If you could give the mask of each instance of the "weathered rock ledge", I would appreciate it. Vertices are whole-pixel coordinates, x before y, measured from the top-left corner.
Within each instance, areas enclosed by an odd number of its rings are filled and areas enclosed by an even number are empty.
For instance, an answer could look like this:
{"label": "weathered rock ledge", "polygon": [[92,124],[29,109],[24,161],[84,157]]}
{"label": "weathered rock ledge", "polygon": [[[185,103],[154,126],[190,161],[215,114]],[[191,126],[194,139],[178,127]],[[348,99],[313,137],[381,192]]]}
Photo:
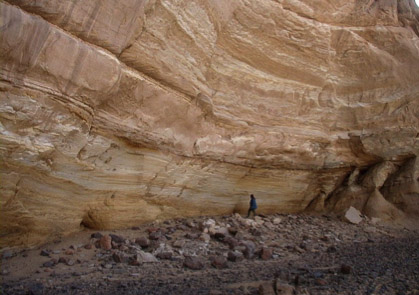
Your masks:
{"label": "weathered rock ledge", "polygon": [[1,176],[0,221],[0,247],[32,246],[78,230],[84,226],[103,229],[120,228],[157,219],[246,211],[249,192],[257,196],[261,212],[340,211],[352,206],[373,217],[396,219],[418,215],[419,89],[419,10],[412,1],[315,1],[311,4],[289,1],[203,1],[128,0],[116,1],[48,1],[11,0],[0,2],[0,170]]}

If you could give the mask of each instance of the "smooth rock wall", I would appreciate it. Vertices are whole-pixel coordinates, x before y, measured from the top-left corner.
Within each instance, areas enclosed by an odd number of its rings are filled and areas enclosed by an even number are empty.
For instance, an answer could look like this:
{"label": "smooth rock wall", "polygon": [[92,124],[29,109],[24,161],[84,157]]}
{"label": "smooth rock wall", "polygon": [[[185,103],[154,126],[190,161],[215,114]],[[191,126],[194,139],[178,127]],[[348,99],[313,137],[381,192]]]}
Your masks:
{"label": "smooth rock wall", "polygon": [[[148,0],[100,1],[10,1],[0,3],[0,171],[1,175],[0,220],[0,247],[32,246],[81,229],[85,226],[93,228],[121,228],[152,220],[197,215],[225,214],[246,211],[250,192],[258,198],[259,212],[301,212],[319,198],[317,209],[326,211],[336,199],[338,191],[346,190],[345,178],[356,168],[362,169],[389,162],[399,167],[407,158],[415,163],[419,149],[418,131],[419,127],[419,10],[412,1],[313,1],[308,4],[301,1],[166,1]],[[386,176],[380,187],[382,195],[401,211],[413,204],[409,214],[417,215],[417,163]],[[410,191],[400,185],[399,177],[410,175]]]}

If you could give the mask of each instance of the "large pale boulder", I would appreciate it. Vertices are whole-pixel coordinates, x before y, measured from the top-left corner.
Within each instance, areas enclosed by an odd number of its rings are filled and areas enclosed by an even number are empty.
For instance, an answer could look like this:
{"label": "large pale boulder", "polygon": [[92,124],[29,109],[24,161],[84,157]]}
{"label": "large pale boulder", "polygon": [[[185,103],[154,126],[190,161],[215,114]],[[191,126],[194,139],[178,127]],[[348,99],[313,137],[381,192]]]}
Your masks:
{"label": "large pale boulder", "polygon": [[[379,187],[385,199],[402,209],[417,205],[417,165],[404,164],[409,158],[414,164],[419,150],[418,134],[419,80],[419,10],[412,0],[338,1],[245,0],[223,1],[195,0],[131,0],[111,1],[7,0],[0,3],[0,247],[33,246],[88,227],[106,229],[126,227],[143,222],[183,216],[240,213],[247,211],[249,193],[256,194],[260,213],[303,211],[310,203],[319,211],[352,206],[362,210],[372,191]],[[385,165],[377,172],[371,171],[372,178],[364,173],[377,165]],[[404,179],[409,179],[409,190],[399,184]],[[354,195],[362,190],[362,199]]]}

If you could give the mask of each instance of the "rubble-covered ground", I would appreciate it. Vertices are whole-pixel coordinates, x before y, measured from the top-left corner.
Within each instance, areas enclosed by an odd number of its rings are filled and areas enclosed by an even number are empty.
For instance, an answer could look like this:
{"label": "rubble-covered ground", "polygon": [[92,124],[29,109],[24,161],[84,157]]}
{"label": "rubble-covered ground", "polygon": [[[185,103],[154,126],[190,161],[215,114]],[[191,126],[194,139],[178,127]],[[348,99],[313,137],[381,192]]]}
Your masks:
{"label": "rubble-covered ground", "polygon": [[320,217],[304,215],[282,215],[258,216],[253,219],[246,219],[236,214],[231,216],[191,218],[156,222],[126,230],[96,232],[87,230],[73,236],[58,240],[39,248],[21,252],[2,251],[0,294],[229,294],[419,294],[419,232],[406,229],[385,227],[366,220],[357,225],[344,222],[324,216]]}

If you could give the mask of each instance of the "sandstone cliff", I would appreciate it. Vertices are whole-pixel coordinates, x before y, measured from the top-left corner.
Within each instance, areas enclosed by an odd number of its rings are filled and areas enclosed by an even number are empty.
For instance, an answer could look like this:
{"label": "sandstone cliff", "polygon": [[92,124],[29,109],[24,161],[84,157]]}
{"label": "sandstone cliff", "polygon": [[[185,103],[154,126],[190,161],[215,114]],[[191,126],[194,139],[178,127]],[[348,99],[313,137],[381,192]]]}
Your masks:
{"label": "sandstone cliff", "polygon": [[0,0],[0,157],[1,197],[0,247],[32,246],[87,227],[108,229],[126,227],[151,220],[196,215],[224,214],[246,210],[249,192],[258,198],[260,212],[297,212],[310,208],[314,210],[342,210],[352,204],[372,216],[392,218],[406,214],[418,215],[419,91],[419,10],[412,0],[318,0],[312,1],[274,0],[132,0],[112,1]]}

